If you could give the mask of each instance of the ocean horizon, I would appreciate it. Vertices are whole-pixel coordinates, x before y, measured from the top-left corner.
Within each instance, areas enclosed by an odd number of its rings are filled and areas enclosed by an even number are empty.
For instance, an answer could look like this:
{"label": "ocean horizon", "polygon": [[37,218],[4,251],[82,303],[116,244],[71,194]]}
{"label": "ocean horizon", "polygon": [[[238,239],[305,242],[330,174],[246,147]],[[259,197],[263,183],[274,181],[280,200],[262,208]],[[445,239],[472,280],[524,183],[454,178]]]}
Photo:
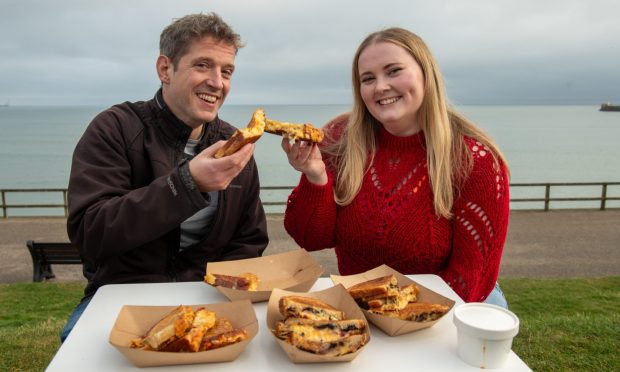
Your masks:
{"label": "ocean horizon", "polygon": [[[620,182],[620,113],[598,111],[599,106],[591,105],[462,105],[455,108],[490,134],[498,144],[506,157],[511,171],[511,183],[582,182]],[[10,106],[0,108],[0,128],[3,134],[0,139],[0,189],[67,188],[73,149],[92,118],[107,107],[101,106]],[[296,105],[224,105],[219,116],[237,127],[245,127],[256,107],[263,107],[268,117],[288,122],[309,122],[320,128],[332,118],[350,109],[350,105],[334,104],[323,105],[300,104]],[[292,186],[297,184],[300,174],[289,165],[280,145],[281,137],[266,133],[257,143],[255,154],[262,186]],[[620,186],[617,191],[609,190],[608,195],[620,196]],[[600,195],[600,188],[593,196]]]}

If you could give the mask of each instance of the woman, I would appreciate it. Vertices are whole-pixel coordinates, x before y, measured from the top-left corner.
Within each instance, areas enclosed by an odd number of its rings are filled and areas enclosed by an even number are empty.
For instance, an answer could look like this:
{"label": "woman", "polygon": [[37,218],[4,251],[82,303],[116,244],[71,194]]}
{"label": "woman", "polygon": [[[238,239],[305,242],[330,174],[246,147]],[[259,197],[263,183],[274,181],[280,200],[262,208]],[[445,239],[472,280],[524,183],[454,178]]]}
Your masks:
{"label": "woman", "polygon": [[385,264],[404,274],[433,273],[439,275],[467,302],[486,301],[508,307],[496,282],[509,218],[509,180],[505,159],[495,143],[472,123],[448,107],[441,73],[427,46],[417,35],[399,27],[370,34],[359,46],[353,62],[354,105],[351,113],[339,116],[325,126],[327,139],[321,147],[304,142],[291,143],[283,139],[282,146],[292,167],[303,173],[299,184],[289,197],[284,224],[288,232],[299,245],[311,251],[335,246],[340,274],[351,275]]}

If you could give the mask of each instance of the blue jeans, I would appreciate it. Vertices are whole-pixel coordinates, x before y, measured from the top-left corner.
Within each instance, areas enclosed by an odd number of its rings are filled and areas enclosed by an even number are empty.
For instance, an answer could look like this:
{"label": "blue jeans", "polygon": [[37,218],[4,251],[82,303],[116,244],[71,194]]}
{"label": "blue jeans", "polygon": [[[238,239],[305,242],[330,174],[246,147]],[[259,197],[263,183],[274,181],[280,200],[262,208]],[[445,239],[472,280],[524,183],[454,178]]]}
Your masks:
{"label": "blue jeans", "polygon": [[92,298],[92,296],[83,299],[74,309],[67,321],[65,325],[60,334],[61,344],[66,339],[88,305]]}
{"label": "blue jeans", "polygon": [[486,303],[495,305],[508,309],[508,304],[506,299],[497,281],[494,288],[484,302]]}

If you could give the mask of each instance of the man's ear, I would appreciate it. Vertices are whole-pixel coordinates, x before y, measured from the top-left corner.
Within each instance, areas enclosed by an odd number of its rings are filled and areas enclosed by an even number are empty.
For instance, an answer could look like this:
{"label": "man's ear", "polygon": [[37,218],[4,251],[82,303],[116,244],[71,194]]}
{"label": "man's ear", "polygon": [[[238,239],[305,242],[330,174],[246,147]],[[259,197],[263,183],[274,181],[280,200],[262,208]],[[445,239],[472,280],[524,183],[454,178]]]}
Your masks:
{"label": "man's ear", "polygon": [[170,73],[172,70],[172,64],[169,58],[165,55],[161,55],[157,58],[156,65],[157,73],[160,80],[163,84],[168,84],[170,81]]}

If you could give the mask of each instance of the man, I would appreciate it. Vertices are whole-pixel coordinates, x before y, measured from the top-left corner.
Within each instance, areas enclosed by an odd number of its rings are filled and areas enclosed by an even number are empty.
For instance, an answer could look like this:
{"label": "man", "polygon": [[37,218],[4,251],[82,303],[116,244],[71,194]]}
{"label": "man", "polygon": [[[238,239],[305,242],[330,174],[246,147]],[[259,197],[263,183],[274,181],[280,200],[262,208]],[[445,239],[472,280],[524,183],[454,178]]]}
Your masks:
{"label": "man", "polygon": [[268,243],[265,214],[259,196],[259,179],[253,156],[254,144],[248,144],[235,154],[219,159],[213,158],[214,153],[234,131],[234,127],[218,118],[218,112],[229,91],[237,51],[242,45],[240,38],[217,14],[189,15],[176,20],[162,32],[156,68],[162,86],[154,98],[146,102],[124,103],[112,107],[96,116],[77,145],[74,153],[69,185],[68,200],[69,207],[68,234],[73,244],[79,248],[83,261],[83,273],[88,280],[84,298],[74,311],[61,335],[63,341],[98,288],[104,284],[202,280],[207,262],[240,259],[260,256]]}

